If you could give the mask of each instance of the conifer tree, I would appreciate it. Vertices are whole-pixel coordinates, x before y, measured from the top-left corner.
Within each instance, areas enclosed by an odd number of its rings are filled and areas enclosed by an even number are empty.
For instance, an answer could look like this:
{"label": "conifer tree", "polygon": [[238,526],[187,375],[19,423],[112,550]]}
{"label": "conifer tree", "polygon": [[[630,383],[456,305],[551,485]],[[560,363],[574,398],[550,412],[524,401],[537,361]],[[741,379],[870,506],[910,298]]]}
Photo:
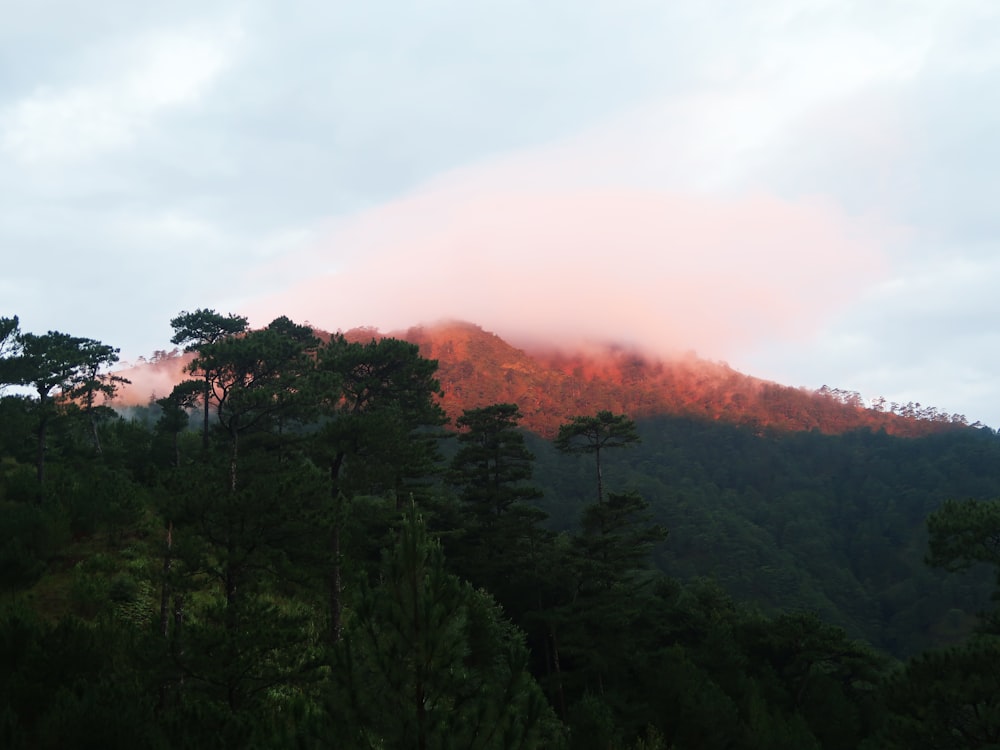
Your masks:
{"label": "conifer tree", "polygon": [[[294,601],[285,601],[288,593],[308,580],[311,571],[301,565],[303,555],[318,547],[324,483],[322,475],[298,448],[301,439],[293,424],[311,420],[316,397],[311,388],[315,339],[308,328],[279,317],[266,328],[203,345],[193,366],[210,374],[217,421],[218,450],[205,453],[205,460],[176,472],[162,515],[175,526],[164,555],[161,597],[161,630],[166,630],[167,598],[172,594],[188,603],[184,629],[175,628],[170,640],[175,661],[184,676],[186,701],[199,697],[227,716],[244,716],[266,704],[268,692],[302,677],[317,664],[311,651],[315,644],[306,634],[319,631],[310,612]],[[188,390],[186,386],[174,394],[178,410]]]}
{"label": "conifer tree", "polygon": [[452,459],[448,475],[449,481],[458,488],[464,522],[464,536],[454,544],[454,554],[461,574],[499,596],[506,604],[527,582],[531,571],[526,564],[531,555],[531,545],[539,541],[543,534],[538,525],[546,515],[529,502],[541,497],[542,493],[529,483],[532,476],[534,456],[526,447],[524,436],[517,426],[521,416],[518,405],[506,403],[466,410],[458,419],[460,449]]}
{"label": "conifer tree", "polygon": [[518,748],[553,747],[558,735],[553,717],[528,669],[528,655],[521,633],[503,619],[499,609],[485,592],[477,591],[447,571],[440,545],[431,538],[414,504],[410,506],[394,547],[385,553],[378,586],[362,588],[356,610],[352,612],[336,650],[337,707],[352,734],[345,747],[413,747],[423,750],[442,748]]}
{"label": "conifer tree", "polygon": [[[204,346],[214,344],[225,338],[242,334],[247,330],[248,322],[246,317],[233,314],[223,315],[211,309],[197,309],[193,312],[183,311],[170,320],[170,324],[174,331],[171,343],[184,346],[186,352],[200,351]],[[192,368],[191,372],[200,372],[204,380],[202,396],[203,402],[203,449],[207,451],[209,443],[209,420],[212,392],[213,371],[203,368]]]}
{"label": "conifer tree", "polygon": [[330,509],[328,590],[329,614],[328,638],[332,642],[339,640],[342,624],[342,532],[351,499],[363,495],[389,497],[399,509],[404,492],[420,493],[422,483],[435,471],[440,455],[437,443],[443,435],[438,429],[448,420],[435,398],[441,391],[436,379],[437,361],[422,358],[416,345],[394,339],[373,340],[366,344],[353,343],[338,334],[318,350],[314,386],[319,395],[319,407],[323,421],[312,442],[312,453],[318,464],[325,466],[329,480]]}
{"label": "conifer tree", "polygon": [[[113,396],[115,382],[122,380],[99,372],[105,367],[118,361],[118,350],[93,339],[78,337],[56,331],[50,331],[45,334],[17,333],[15,354],[3,360],[2,374],[6,383],[30,386],[38,397],[35,406],[37,426],[36,476],[40,487],[44,483],[48,430],[58,411],[57,400],[83,396],[88,405],[93,405],[93,397],[98,391]],[[6,335],[15,335],[12,328]]]}
{"label": "conifer tree", "polygon": [[[964,570],[977,563],[983,563],[993,566],[996,579],[996,587],[992,596],[993,601],[1000,605],[1000,499],[983,501],[972,499],[964,501],[949,500],[928,517],[929,547],[928,564],[952,571]],[[1000,612],[996,609],[984,614],[984,629],[1000,635]]]}
{"label": "conifer tree", "polygon": [[633,421],[624,415],[616,415],[604,409],[593,416],[578,416],[560,426],[555,442],[556,448],[564,453],[594,454],[596,469],[597,499],[598,503],[603,502],[604,498],[601,456],[602,451],[611,448],[624,447],[641,441]]}

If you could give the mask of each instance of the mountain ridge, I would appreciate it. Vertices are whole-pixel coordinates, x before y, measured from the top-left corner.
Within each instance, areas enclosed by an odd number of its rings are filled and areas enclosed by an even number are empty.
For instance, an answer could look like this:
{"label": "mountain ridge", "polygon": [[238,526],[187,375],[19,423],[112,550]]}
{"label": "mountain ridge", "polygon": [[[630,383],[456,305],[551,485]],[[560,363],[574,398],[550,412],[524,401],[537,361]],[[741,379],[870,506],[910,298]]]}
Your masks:
{"label": "mountain ridge", "polygon": [[[440,402],[452,421],[465,409],[508,401],[520,405],[523,428],[551,438],[560,424],[578,415],[605,410],[626,414],[635,419],[667,415],[731,422],[755,429],[812,430],[833,434],[864,428],[912,438],[967,426],[963,416],[945,414],[916,404],[866,407],[857,393],[824,387],[817,391],[787,386],[741,373],[722,363],[709,361],[690,354],[672,358],[655,358],[629,347],[609,345],[584,351],[541,347],[521,348],[471,322],[451,320],[385,333],[373,328],[356,328],[341,332],[348,341],[364,342],[385,337],[398,338],[417,345],[423,357],[438,360],[438,378],[444,392]],[[185,376],[184,369],[194,356],[176,351],[155,353],[153,358],[120,372],[134,383],[123,387],[116,403],[138,405],[165,394]],[[333,334],[314,327],[318,337],[327,341]]]}

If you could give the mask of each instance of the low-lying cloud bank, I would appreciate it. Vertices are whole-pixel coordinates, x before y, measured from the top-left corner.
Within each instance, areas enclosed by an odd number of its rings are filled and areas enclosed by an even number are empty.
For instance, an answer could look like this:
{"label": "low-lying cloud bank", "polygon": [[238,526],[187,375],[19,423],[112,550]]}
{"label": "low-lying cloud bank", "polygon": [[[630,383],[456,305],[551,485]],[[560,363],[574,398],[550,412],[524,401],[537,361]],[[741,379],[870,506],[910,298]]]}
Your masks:
{"label": "low-lying cloud bank", "polygon": [[724,198],[635,189],[509,191],[465,184],[460,180],[372,210],[336,228],[307,255],[298,260],[310,278],[248,305],[252,323],[263,324],[280,313],[330,330],[366,325],[388,330],[446,318],[466,319],[522,343],[624,343],[663,355],[694,348],[707,357],[723,357],[757,339],[808,337],[812,326],[852,297],[881,265],[877,237],[871,228],[820,201],[787,202],[766,194]]}

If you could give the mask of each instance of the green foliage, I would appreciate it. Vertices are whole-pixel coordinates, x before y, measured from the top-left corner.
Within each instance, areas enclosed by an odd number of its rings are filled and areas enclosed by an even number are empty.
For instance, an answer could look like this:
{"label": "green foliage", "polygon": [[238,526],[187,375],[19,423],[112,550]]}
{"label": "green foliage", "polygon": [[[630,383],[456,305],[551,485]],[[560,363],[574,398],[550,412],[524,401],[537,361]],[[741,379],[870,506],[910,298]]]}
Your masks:
{"label": "green foliage", "polygon": [[456,423],[462,430],[458,436],[459,448],[452,459],[448,476],[449,481],[459,491],[461,535],[449,544],[449,556],[463,576],[510,601],[517,597],[517,590],[530,586],[524,562],[532,557],[532,547],[545,537],[538,525],[545,517],[531,502],[541,496],[540,491],[529,483],[532,477],[533,454],[526,448],[523,433],[517,428],[521,413],[515,404],[497,404],[478,409],[466,410]]}
{"label": "green foliage", "polygon": [[41,507],[33,503],[0,501],[0,591],[12,593],[28,587],[43,575],[51,558],[68,540],[68,530],[61,509],[51,506]]}
{"label": "green foliage", "polygon": [[[16,324],[12,330],[8,323],[0,327],[6,329],[6,338],[15,337],[10,355],[3,358],[0,373],[6,383],[32,387],[38,397],[31,409],[34,414],[36,442],[36,472],[39,486],[44,482],[48,428],[69,400],[80,399],[84,404],[84,412],[91,426],[90,433],[97,452],[101,451],[97,427],[98,420],[107,416],[107,410],[101,410],[95,401],[97,395],[113,396],[117,384],[124,379],[100,371],[118,361],[118,350],[93,339],[77,337],[56,331],[50,331],[43,335],[18,332]],[[43,490],[39,487],[38,498],[42,498]]]}
{"label": "green foliage", "polygon": [[558,449],[564,452],[575,453],[598,453],[605,448],[622,447],[637,442],[640,438],[634,422],[623,415],[616,415],[609,411],[600,411],[594,416],[576,416],[568,423],[561,425],[555,442]]}
{"label": "green foliage", "polygon": [[174,386],[170,395],[156,400],[156,404],[161,408],[161,414],[154,427],[157,433],[168,436],[170,441],[172,464],[175,468],[179,468],[181,464],[181,435],[188,427],[190,419],[190,411],[196,404],[203,391],[203,385],[199,381],[191,380],[186,380]]}
{"label": "green foliage", "polygon": [[947,500],[940,508],[928,517],[927,524],[930,535],[930,553],[928,561],[931,565],[940,566],[952,571],[964,569],[975,563],[986,563],[1000,567],[1000,500],[983,501],[973,500],[963,501]]}
{"label": "green foliage", "polygon": [[576,416],[568,423],[561,425],[554,443],[559,451],[569,453],[592,453],[595,458],[597,483],[597,502],[603,502],[603,484],[601,460],[601,451],[610,448],[624,447],[639,442],[640,438],[635,423],[624,415],[616,415],[609,411],[600,411],[594,416]]}
{"label": "green foliage", "polygon": [[434,474],[441,456],[437,444],[443,434],[437,429],[448,420],[434,397],[441,392],[435,376],[437,361],[422,359],[416,346],[390,338],[363,344],[349,342],[342,336],[335,336],[318,351],[314,379],[320,422],[309,443],[309,453],[317,464],[325,467],[329,480],[330,516],[327,578],[329,610],[328,640],[335,644],[341,632],[343,562],[342,529],[349,518],[352,499],[362,496],[384,496],[392,498],[399,508],[406,494],[426,499],[427,479]]}
{"label": "green foliage", "polygon": [[924,748],[984,749],[1000,747],[1000,640],[995,636],[979,636],[962,646],[940,651],[928,652],[910,661],[885,687],[885,695],[891,714],[885,730],[879,739],[878,748],[917,750]]}
{"label": "green foliage", "polygon": [[653,545],[666,539],[667,533],[663,527],[651,522],[648,510],[650,504],[635,492],[609,493],[606,502],[587,506],[583,514],[580,534],[573,540],[582,565],[579,588],[583,590],[597,589],[607,591],[628,581],[634,572],[648,567]]}
{"label": "green foliage", "polygon": [[[987,501],[969,500],[961,502],[950,499],[928,517],[927,524],[930,537],[928,563],[952,571],[964,570],[975,564],[985,564],[993,566],[996,579],[996,587],[992,595],[993,601],[1000,603],[1000,500],[992,499]],[[984,613],[986,629],[1000,633],[1000,612]]]}
{"label": "green foliage", "polygon": [[183,311],[170,320],[170,324],[174,332],[171,343],[185,346],[185,351],[195,351],[205,344],[212,344],[223,338],[240,334],[247,330],[248,322],[246,317],[233,314],[223,315],[214,310],[198,308],[193,312]]}
{"label": "green foliage", "polygon": [[7,711],[0,711],[0,740],[5,748],[93,748],[165,747],[160,727],[154,719],[154,694],[149,692],[141,667],[141,643],[129,626],[124,628],[111,621],[87,623],[71,615],[50,626],[25,610],[16,608],[0,615],[0,659],[6,668],[0,671],[0,703]]}
{"label": "green foliage", "polygon": [[460,490],[461,497],[482,525],[488,525],[508,511],[513,504],[537,499],[541,494],[537,489],[523,484],[531,479],[533,456],[526,447],[523,434],[517,429],[521,414],[516,404],[496,404],[478,409],[466,410],[456,423],[462,431],[458,436],[460,448],[452,460],[450,479]]}
{"label": "green foliage", "polygon": [[239,336],[228,336],[201,346],[198,355],[191,364],[192,371],[206,371],[219,423],[233,441],[242,433],[253,430],[266,431],[285,420],[299,416],[313,404],[302,397],[301,385],[312,369],[312,356],[318,343],[309,329],[296,327],[286,318],[278,318],[266,328]]}
{"label": "green foliage", "polygon": [[[996,742],[997,646],[988,635],[920,657],[897,670],[858,635],[907,654],[936,636],[960,640],[969,633],[970,608],[987,591],[979,570],[951,578],[923,568],[923,557],[946,569],[999,567],[995,497],[1000,496],[1000,442],[973,429],[909,442],[874,434],[779,434],[688,419],[641,423],[607,411],[569,421],[553,444],[520,431],[518,405],[497,403],[463,413],[448,472],[441,472],[442,414],[435,364],[398,340],[318,343],[311,330],[282,317],[261,330],[248,332],[245,319],[200,309],[174,318],[175,339],[195,353],[196,380],[181,385],[138,420],[120,419],[96,403],[116,385],[103,371],[118,351],[89,339],[21,334],[16,319],[0,319],[0,379],[36,385],[36,396],[0,400],[0,747],[370,747],[779,748],[984,747]],[[215,408],[214,429],[188,433],[189,412],[198,404]],[[594,454],[598,499],[581,507],[580,497],[593,496],[593,469],[561,454]],[[604,467],[601,451],[639,442],[643,442]]]}
{"label": "green foliage", "polygon": [[[237,336],[245,332],[248,326],[247,318],[233,314],[223,315],[211,309],[199,309],[193,312],[183,311],[170,320],[170,324],[174,332],[171,343],[183,345],[186,351],[196,351],[201,352],[204,347],[216,344],[227,338]],[[209,416],[212,398],[212,381],[214,374],[212,370],[192,365],[189,369],[193,373],[200,373],[204,381],[201,396],[203,404],[203,449],[207,450],[209,441]]]}
{"label": "green foliage", "polygon": [[[884,687],[889,716],[880,738],[880,748],[1000,748],[1000,638],[995,634],[999,619],[995,612],[987,616],[985,632],[956,647],[926,652],[911,660]],[[1000,501],[949,500],[928,517],[929,547],[928,563],[952,571],[963,570],[974,564],[993,565],[1000,585]],[[1000,597],[1000,592],[994,592],[994,600]]]}
{"label": "green foliage", "polygon": [[344,740],[347,747],[490,748],[552,747],[554,723],[538,687],[527,670],[528,656],[521,633],[504,621],[498,607],[486,595],[468,586],[446,571],[440,546],[428,538],[425,524],[412,506],[395,545],[385,554],[380,583],[376,588],[363,588],[337,648],[334,675],[339,688],[337,705],[350,732]]}
{"label": "green foliage", "polygon": [[[711,575],[736,597],[775,612],[788,609],[816,611],[825,620],[896,655],[905,656],[935,644],[952,643],[969,634],[968,624],[991,590],[992,580],[977,568],[964,577],[950,576],[925,566],[926,517],[954,495],[983,498],[1000,496],[1000,442],[989,432],[970,429],[917,439],[862,432],[833,436],[816,433],[765,432],[691,419],[662,418],[638,424],[643,441],[604,466],[607,486],[632,488],[648,500],[654,521],[670,529],[670,542],[653,549],[655,567],[682,580]],[[593,492],[593,478],[581,466],[564,460],[546,441],[529,438],[528,444],[536,457],[535,481],[545,493],[540,503],[555,530],[579,528],[579,497]],[[953,608],[970,614],[964,619],[946,616]]]}
{"label": "green foliage", "polygon": [[16,346],[17,338],[19,334],[19,319],[17,315],[10,317],[0,317],[0,357],[7,358]]}
{"label": "green foliage", "polygon": [[423,494],[423,483],[440,459],[437,443],[442,434],[436,430],[448,420],[434,397],[440,393],[440,385],[434,377],[438,362],[420,357],[417,346],[396,339],[386,338],[364,344],[349,342],[341,336],[335,336],[319,352],[317,367],[322,395],[322,413],[327,417],[317,437],[314,450],[330,465],[335,496],[338,492],[348,497],[361,494],[395,493],[397,498]]}

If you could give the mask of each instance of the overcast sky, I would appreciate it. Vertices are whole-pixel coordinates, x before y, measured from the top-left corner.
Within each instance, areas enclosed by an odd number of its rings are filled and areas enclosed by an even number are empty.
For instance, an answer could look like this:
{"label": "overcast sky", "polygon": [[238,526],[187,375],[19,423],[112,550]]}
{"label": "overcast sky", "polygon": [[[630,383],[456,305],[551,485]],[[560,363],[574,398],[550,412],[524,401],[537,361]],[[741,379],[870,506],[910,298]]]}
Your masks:
{"label": "overcast sky", "polygon": [[169,346],[171,316],[198,307],[245,313],[258,325],[282,313],[333,331],[367,324],[389,330],[447,317],[466,319],[519,341],[623,340],[662,353],[691,350],[754,375],[809,389],[829,385],[901,402],[915,401],[1000,427],[1000,124],[1000,4],[992,0],[547,1],[303,2],[0,0],[0,315],[18,314],[26,331],[56,329],[118,345],[128,360]]}

